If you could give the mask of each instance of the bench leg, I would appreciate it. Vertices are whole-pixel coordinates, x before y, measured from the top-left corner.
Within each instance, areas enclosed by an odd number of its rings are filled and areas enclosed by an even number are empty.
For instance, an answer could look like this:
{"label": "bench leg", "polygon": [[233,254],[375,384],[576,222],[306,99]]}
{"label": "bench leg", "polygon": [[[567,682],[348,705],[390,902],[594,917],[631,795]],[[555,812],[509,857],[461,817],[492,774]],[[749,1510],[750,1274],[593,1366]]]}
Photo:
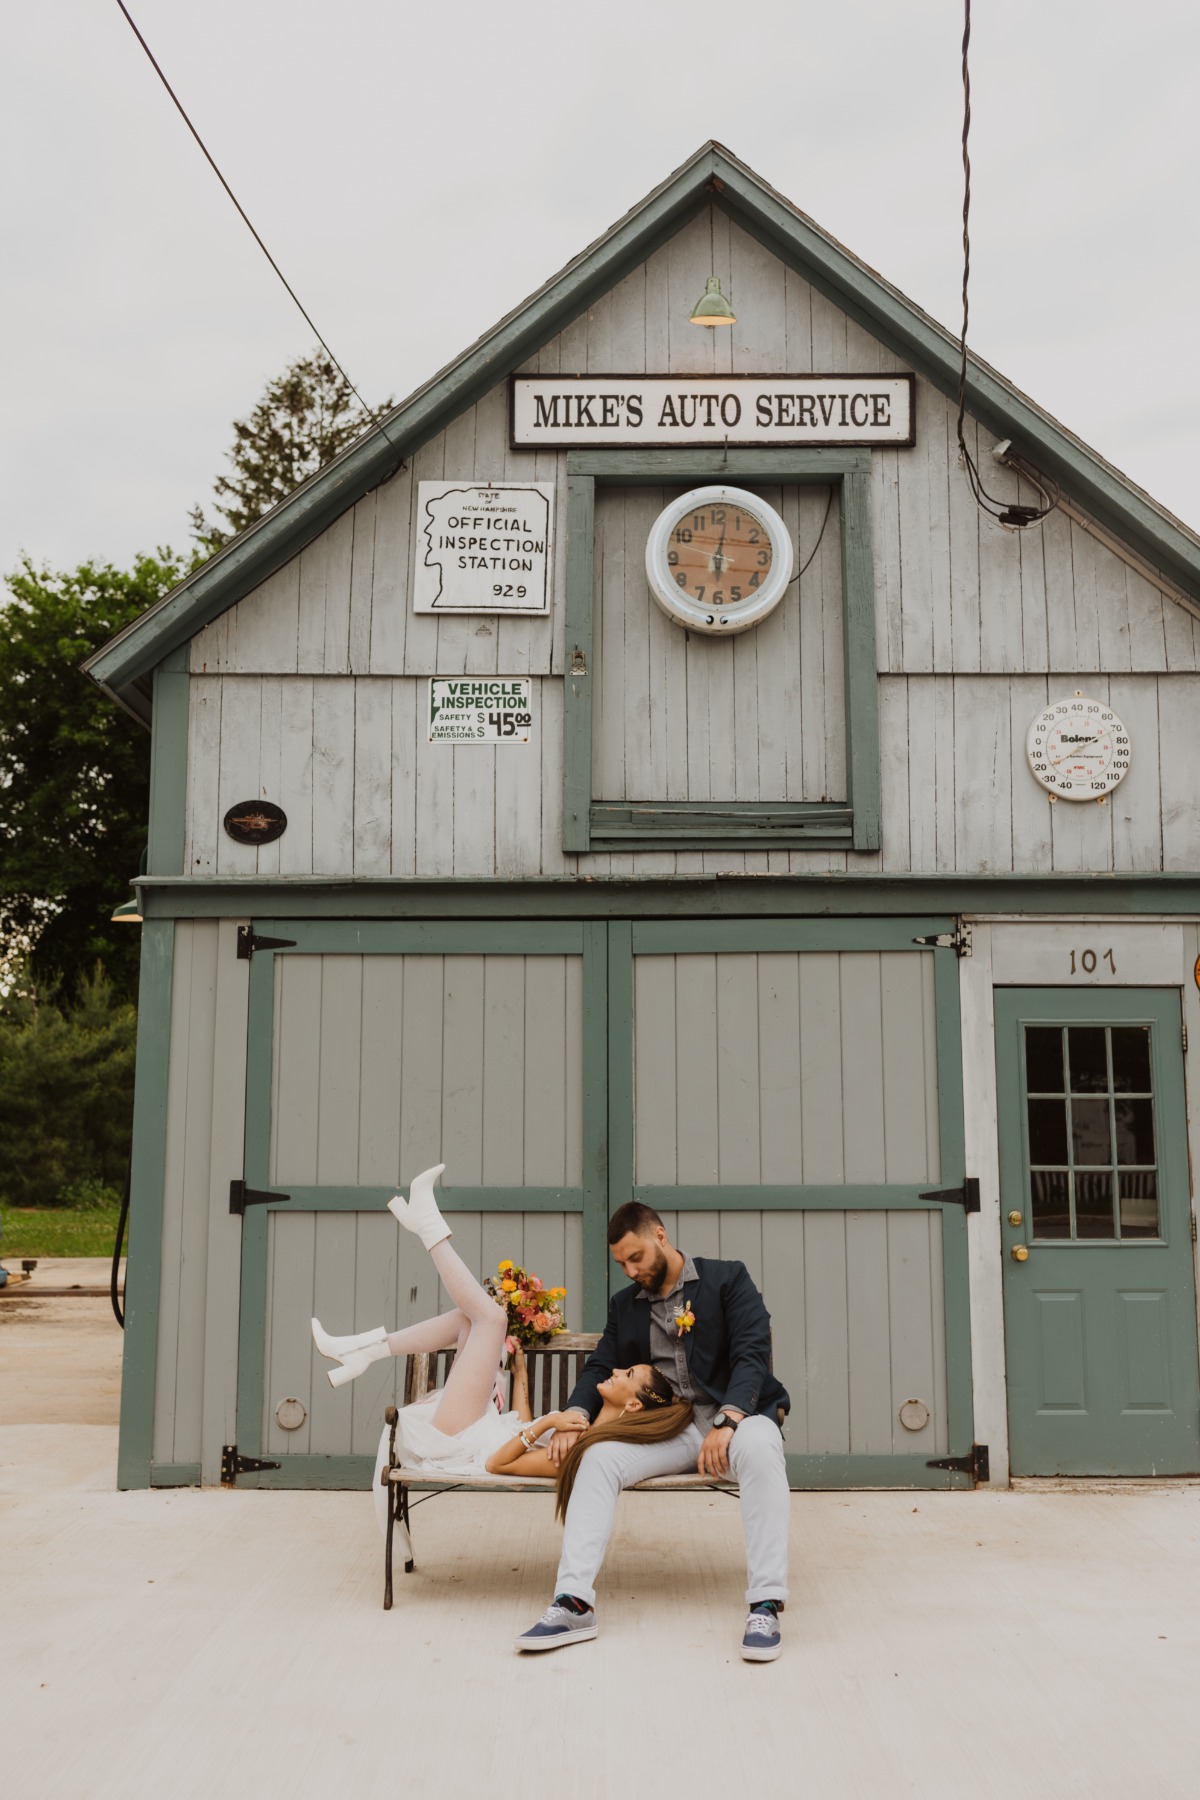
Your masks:
{"label": "bench leg", "polygon": [[415,1565],[413,1546],[411,1537],[409,1511],[409,1491],[406,1485],[401,1487],[399,1518],[405,1553],[404,1573],[411,1573]]}
{"label": "bench leg", "polygon": [[394,1519],[399,1497],[394,1490],[395,1484],[389,1483],[389,1489],[385,1543],[385,1575],[384,1610],[391,1610],[393,1603],[393,1539]]}

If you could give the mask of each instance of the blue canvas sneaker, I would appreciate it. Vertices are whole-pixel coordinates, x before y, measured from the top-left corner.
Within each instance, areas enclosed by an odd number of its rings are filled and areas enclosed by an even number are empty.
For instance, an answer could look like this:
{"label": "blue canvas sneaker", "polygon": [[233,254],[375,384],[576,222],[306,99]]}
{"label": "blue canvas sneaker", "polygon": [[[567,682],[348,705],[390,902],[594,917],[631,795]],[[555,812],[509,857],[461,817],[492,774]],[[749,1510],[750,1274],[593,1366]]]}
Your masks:
{"label": "blue canvas sneaker", "polygon": [[592,1608],[568,1595],[557,1595],[552,1605],[547,1608],[537,1623],[516,1638],[517,1648],[523,1651],[547,1651],[567,1644],[593,1639],[598,1635],[595,1613]]}
{"label": "blue canvas sneaker", "polygon": [[763,1601],[754,1605],[747,1616],[741,1651],[744,1660],[763,1661],[775,1660],[781,1653],[781,1635],[776,1603],[771,1601]]}

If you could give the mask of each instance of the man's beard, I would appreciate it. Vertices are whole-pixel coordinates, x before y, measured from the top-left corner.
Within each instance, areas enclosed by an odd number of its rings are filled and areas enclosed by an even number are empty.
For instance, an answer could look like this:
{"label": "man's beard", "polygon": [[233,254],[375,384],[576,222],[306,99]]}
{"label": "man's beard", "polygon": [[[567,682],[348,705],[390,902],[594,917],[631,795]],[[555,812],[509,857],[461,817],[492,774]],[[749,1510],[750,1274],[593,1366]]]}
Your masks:
{"label": "man's beard", "polygon": [[654,1262],[635,1277],[636,1282],[652,1293],[661,1292],[668,1269],[668,1261],[662,1250],[656,1246]]}

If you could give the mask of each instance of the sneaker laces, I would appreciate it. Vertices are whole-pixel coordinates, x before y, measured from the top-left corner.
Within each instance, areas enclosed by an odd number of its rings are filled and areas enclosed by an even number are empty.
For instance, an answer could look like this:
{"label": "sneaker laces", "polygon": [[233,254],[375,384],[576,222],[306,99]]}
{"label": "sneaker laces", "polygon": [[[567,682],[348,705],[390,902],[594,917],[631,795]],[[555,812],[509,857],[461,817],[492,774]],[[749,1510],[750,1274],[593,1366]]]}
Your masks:
{"label": "sneaker laces", "polygon": [[580,1616],[571,1609],[557,1603],[551,1604],[545,1611],[538,1622],[542,1625],[552,1625],[570,1621]]}
{"label": "sneaker laces", "polygon": [[776,1615],[772,1613],[752,1611],[747,1617],[746,1626],[746,1635],[774,1636],[778,1634],[778,1625]]}

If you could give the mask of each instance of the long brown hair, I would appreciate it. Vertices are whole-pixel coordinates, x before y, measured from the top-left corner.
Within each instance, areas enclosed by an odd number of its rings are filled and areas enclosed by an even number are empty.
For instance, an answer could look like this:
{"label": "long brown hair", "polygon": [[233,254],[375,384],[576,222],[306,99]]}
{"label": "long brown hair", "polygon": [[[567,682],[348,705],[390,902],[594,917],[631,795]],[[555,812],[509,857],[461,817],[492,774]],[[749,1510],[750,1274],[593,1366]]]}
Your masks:
{"label": "long brown hair", "polygon": [[693,1405],[676,1395],[660,1372],[652,1367],[649,1381],[639,1392],[643,1410],[631,1415],[626,1415],[605,1425],[592,1427],[568,1451],[558,1471],[556,1491],[556,1519],[564,1519],[580,1463],[587,1451],[596,1444],[608,1441],[625,1441],[656,1443],[668,1441],[683,1432],[692,1421]]}

